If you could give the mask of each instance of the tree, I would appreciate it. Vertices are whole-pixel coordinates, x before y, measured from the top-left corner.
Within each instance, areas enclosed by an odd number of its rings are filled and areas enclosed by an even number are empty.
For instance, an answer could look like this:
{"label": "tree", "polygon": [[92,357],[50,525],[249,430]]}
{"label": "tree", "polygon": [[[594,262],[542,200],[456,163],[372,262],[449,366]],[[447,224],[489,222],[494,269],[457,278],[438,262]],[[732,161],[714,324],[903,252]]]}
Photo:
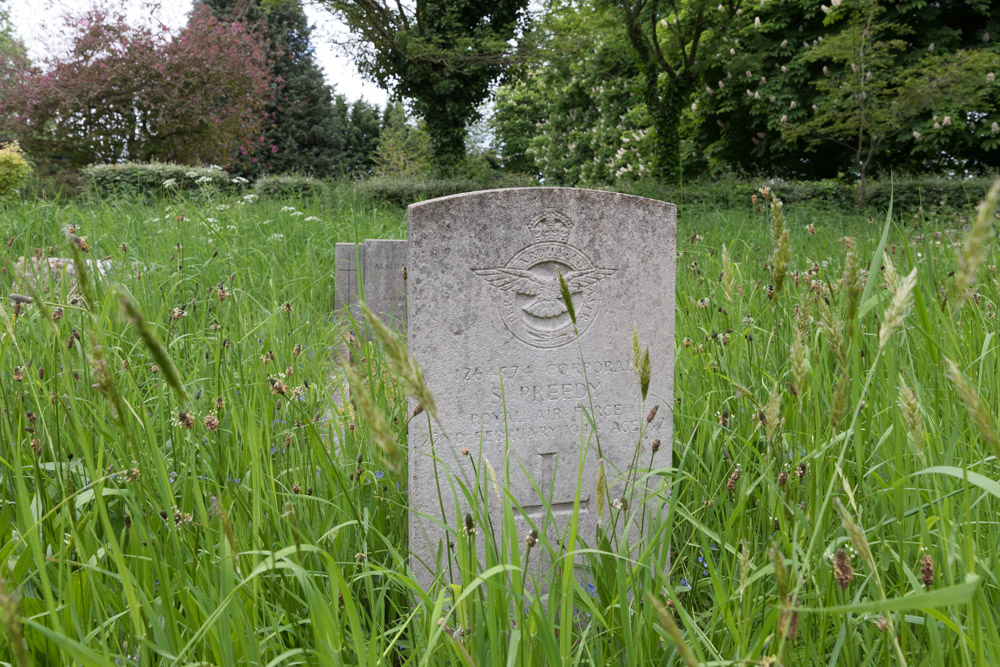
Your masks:
{"label": "tree", "polygon": [[432,170],[431,159],[431,141],[425,127],[419,126],[414,127],[408,123],[403,105],[389,103],[386,107],[383,115],[382,128],[374,160],[376,173],[385,176],[398,176],[416,178],[423,176]]}
{"label": "tree", "polygon": [[642,94],[643,82],[638,63],[615,12],[600,2],[564,2],[551,2],[535,33],[545,57],[543,63],[526,67],[520,78],[498,88],[493,121],[497,146],[506,169],[541,176],[546,183],[565,185],[603,185],[648,174],[651,161],[649,120]]}
{"label": "tree", "polygon": [[340,17],[357,36],[353,55],[361,71],[397,96],[412,100],[415,110],[422,118],[429,132],[435,168],[442,173],[451,173],[464,161],[466,127],[477,115],[477,108],[488,96],[490,86],[499,79],[512,59],[515,49],[511,44],[525,21],[528,0],[416,0],[412,5],[392,0],[321,0],[323,4]]}
{"label": "tree", "polygon": [[350,104],[342,94],[335,97],[335,112],[339,118],[338,125],[342,128],[344,152],[341,162],[341,169],[344,174],[350,176],[358,176],[371,175],[375,168],[375,157],[383,128],[379,108],[362,100],[357,100]]}
{"label": "tree", "polygon": [[332,89],[325,82],[323,73],[316,61],[311,41],[312,32],[300,0],[265,4],[260,0],[200,0],[220,20],[237,20],[260,27],[266,39],[270,70],[275,86],[273,97],[264,112],[266,120],[261,143],[265,150],[250,153],[245,145],[241,151],[247,151],[237,162],[240,171],[247,175],[269,172],[299,171],[320,175],[337,174],[342,169],[345,149],[343,119],[335,110]]}
{"label": "tree", "polygon": [[116,9],[95,7],[78,16],[66,16],[70,32],[70,49],[66,55],[51,58],[31,76],[22,99],[24,143],[33,154],[50,156],[70,167],[128,159],[228,165],[239,148],[260,135],[263,110],[271,83],[264,49],[243,22],[219,22],[204,7],[194,9],[185,28],[173,38],[165,27],[128,24],[124,4]]}
{"label": "tree", "polygon": [[909,46],[903,37],[908,31],[906,26],[882,20],[884,11],[877,0],[847,0],[829,12],[828,23],[843,22],[843,27],[812,47],[805,56],[808,61],[826,62],[825,75],[812,82],[820,97],[813,113],[802,121],[789,124],[782,136],[793,140],[801,138],[814,145],[820,142],[831,142],[849,151],[859,175],[859,203],[864,203],[867,178],[874,160],[886,141],[903,132],[912,131],[914,138],[920,140],[921,132],[911,129],[913,124],[926,110],[954,104],[957,99],[968,109],[975,109],[988,100],[988,73],[1000,65],[1000,57],[989,51],[981,50],[939,54],[929,53],[910,65],[901,56]]}
{"label": "tree", "polygon": [[2,0],[0,0],[0,144],[12,137],[19,122],[16,100],[23,96],[23,84],[31,66],[26,50],[14,33],[7,11]]}
{"label": "tree", "polygon": [[[814,150],[825,143],[810,133],[798,135],[788,130],[810,119],[827,104],[827,88],[813,82],[828,81],[840,93],[841,75],[854,74],[822,52],[830,48],[830,40],[848,28],[848,13],[861,11],[858,5],[839,1],[824,6],[811,0],[788,0],[762,4],[736,22],[703,71],[703,82],[692,97],[700,117],[694,141],[712,165],[796,178],[827,178],[842,173],[859,173],[857,150]],[[984,94],[969,98],[959,90],[949,104],[936,103],[932,109],[916,99],[919,114],[905,130],[884,136],[865,175],[873,170],[934,171],[979,171],[1000,165],[999,137],[992,134],[991,109],[996,108],[999,88],[987,86],[987,70],[971,81]],[[892,3],[880,3],[871,33],[873,41],[897,45],[880,61],[891,69],[883,72],[895,81],[883,94],[895,94],[906,72],[953,76],[952,59],[983,58],[971,53],[996,52],[996,42],[989,40],[989,6],[974,0],[945,0],[930,5],[922,0],[902,0]],[[844,115],[857,115],[844,108]]]}
{"label": "tree", "polygon": [[691,94],[700,81],[700,70],[704,66],[705,54],[713,54],[719,40],[724,38],[732,22],[742,14],[743,0],[725,0],[716,6],[715,0],[614,0],[622,15],[627,35],[637,57],[644,77],[644,94],[647,110],[655,130],[653,171],[658,177],[671,182],[679,181],[681,173],[681,142],[680,125]]}

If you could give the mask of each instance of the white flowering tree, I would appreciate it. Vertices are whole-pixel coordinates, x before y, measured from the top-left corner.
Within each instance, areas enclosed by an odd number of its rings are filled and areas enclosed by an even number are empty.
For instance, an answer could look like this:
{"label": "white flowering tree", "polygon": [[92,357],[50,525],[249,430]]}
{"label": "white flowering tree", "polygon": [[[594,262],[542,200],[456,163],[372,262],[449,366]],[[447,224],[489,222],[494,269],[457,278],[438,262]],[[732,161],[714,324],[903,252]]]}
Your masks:
{"label": "white flowering tree", "polygon": [[616,15],[596,3],[584,2],[575,5],[568,3],[552,3],[539,30],[545,60],[527,69],[518,80],[500,88],[497,92],[493,122],[499,151],[506,168],[539,176],[548,184],[567,185],[601,185],[649,176],[653,157],[650,124],[642,94],[643,80]]}
{"label": "white flowering tree", "polygon": [[680,180],[682,173],[681,152],[681,125],[693,93],[699,86],[703,70],[725,36],[744,19],[744,0],[614,0],[644,78],[643,97],[652,126],[653,168],[656,176],[669,182]]}
{"label": "white flowering tree", "polygon": [[983,112],[991,105],[989,73],[1000,65],[1000,57],[990,50],[983,49],[938,53],[931,50],[917,60],[907,58],[906,26],[882,20],[884,9],[877,0],[843,0],[823,9],[827,14],[826,23],[834,28],[802,55],[806,62],[823,63],[823,74],[811,82],[819,96],[815,106],[798,120],[787,116],[778,120],[784,126],[782,137],[788,140],[804,140],[809,146],[835,145],[850,153],[859,177],[859,203],[864,204],[867,179],[878,155],[886,143],[902,133],[910,133],[919,141],[923,136],[913,125],[930,110],[959,106]]}

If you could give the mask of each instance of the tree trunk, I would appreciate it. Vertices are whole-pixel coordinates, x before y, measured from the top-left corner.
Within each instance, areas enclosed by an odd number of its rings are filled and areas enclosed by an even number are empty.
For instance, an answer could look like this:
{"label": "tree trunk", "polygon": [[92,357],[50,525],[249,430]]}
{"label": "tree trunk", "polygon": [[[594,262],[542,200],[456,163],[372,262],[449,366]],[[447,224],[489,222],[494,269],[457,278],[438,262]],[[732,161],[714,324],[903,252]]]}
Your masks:
{"label": "tree trunk", "polygon": [[683,108],[687,98],[687,87],[683,77],[659,77],[657,68],[650,66],[645,69],[645,95],[647,107],[655,131],[653,176],[668,183],[679,183],[681,175],[681,157],[679,125]]}
{"label": "tree trunk", "polygon": [[446,102],[442,104],[426,104],[426,112],[422,114],[430,137],[433,164],[436,172],[442,176],[451,176],[460,170],[465,161],[466,155],[465,137],[466,133],[466,118],[458,113]]}
{"label": "tree trunk", "polygon": [[860,168],[859,199],[858,200],[859,208],[863,207],[865,202],[866,192],[867,168],[867,163],[861,163]]}

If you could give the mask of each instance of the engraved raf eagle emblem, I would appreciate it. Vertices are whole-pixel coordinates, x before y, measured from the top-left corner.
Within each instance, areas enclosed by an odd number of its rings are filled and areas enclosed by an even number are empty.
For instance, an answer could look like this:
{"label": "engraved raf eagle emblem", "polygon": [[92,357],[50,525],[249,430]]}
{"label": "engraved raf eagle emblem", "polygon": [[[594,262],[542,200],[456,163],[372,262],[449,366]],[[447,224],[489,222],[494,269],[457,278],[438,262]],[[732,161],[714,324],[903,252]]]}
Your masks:
{"label": "engraved raf eagle emblem", "polygon": [[[532,271],[503,267],[495,269],[474,269],[474,272],[498,289],[511,291],[534,298],[520,306],[524,311],[538,318],[553,318],[568,312],[561,293],[558,277],[535,275]],[[595,284],[599,281],[614,274],[617,269],[590,268],[566,273],[562,276],[567,283],[571,294],[578,294],[585,288]]]}
{"label": "engraved raf eagle emblem", "polygon": [[535,217],[527,226],[534,241],[517,253],[503,266],[487,268],[472,268],[473,272],[494,288],[494,298],[498,306],[501,320],[510,332],[521,341],[535,347],[549,348],[564,345],[575,338],[574,329],[561,293],[558,277],[561,273],[568,286],[577,316],[577,330],[582,334],[594,319],[598,308],[598,284],[617,273],[617,268],[599,267],[583,252],[568,243],[574,224],[568,217],[558,211],[548,210]]}

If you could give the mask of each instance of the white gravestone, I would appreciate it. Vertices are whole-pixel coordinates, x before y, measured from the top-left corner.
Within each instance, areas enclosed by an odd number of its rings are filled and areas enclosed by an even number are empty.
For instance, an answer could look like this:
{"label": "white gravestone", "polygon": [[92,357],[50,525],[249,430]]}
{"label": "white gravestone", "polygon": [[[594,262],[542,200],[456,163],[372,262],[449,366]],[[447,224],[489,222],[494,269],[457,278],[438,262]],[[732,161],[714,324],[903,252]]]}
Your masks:
{"label": "white gravestone", "polygon": [[[438,459],[436,479],[425,417],[409,422],[410,547],[414,572],[424,584],[446,567],[444,522],[454,528],[469,509],[460,492],[457,508],[447,475],[455,475],[475,490],[473,463],[477,464],[484,492],[495,493],[479,454],[493,466],[501,484],[522,506],[517,525],[523,536],[529,527],[525,515],[544,530],[543,501],[522,471],[522,466],[542,490],[555,522],[545,530],[554,544],[572,513],[581,447],[586,451],[580,494],[579,536],[593,547],[597,521],[597,445],[583,411],[592,409],[605,465],[610,500],[622,496],[641,428],[645,426],[639,459],[648,470],[653,440],[662,441],[652,467],[669,466],[671,461],[676,213],[674,204],[616,193],[563,188],[518,188],[456,195],[411,205],[408,210],[408,336],[410,351],[422,366],[440,415],[441,427],[433,426],[434,453]],[[648,400],[643,404],[632,362],[633,325],[650,352],[652,372]],[[558,274],[569,284],[577,318],[578,337],[560,294]],[[500,503],[490,497],[493,526],[500,526]],[[509,480],[504,478],[505,446],[510,448]],[[655,405],[659,411],[646,427],[646,416]]]}

